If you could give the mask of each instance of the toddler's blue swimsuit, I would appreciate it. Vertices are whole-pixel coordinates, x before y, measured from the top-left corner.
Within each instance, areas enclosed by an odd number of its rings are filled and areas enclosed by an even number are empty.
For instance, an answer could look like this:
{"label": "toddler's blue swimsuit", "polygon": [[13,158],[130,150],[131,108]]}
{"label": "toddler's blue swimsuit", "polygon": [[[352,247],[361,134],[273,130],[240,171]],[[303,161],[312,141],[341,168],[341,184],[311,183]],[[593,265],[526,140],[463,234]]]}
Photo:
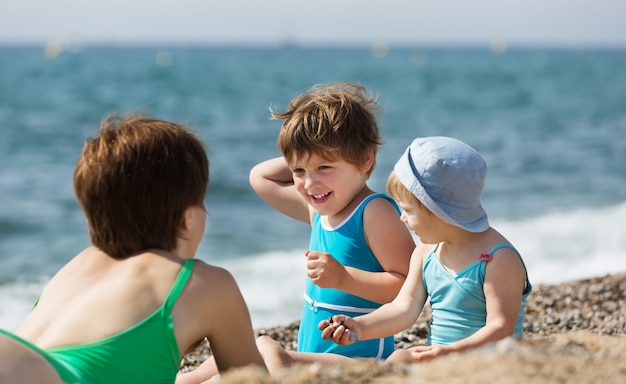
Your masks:
{"label": "toddler's blue swimsuit", "polygon": [[[450,273],[442,264],[436,253],[437,244],[426,258],[423,265],[423,284],[428,294],[432,310],[432,318],[427,344],[449,344],[470,336],[486,324],[486,301],[483,288],[486,264],[493,257],[498,257],[494,254],[498,249],[506,247],[514,250],[519,256],[519,252],[510,244],[499,244],[483,255],[479,259],[455,274]],[[518,317],[514,337],[521,337],[523,333],[523,318],[527,298],[532,288],[527,276],[526,286],[523,292],[521,306]]]}

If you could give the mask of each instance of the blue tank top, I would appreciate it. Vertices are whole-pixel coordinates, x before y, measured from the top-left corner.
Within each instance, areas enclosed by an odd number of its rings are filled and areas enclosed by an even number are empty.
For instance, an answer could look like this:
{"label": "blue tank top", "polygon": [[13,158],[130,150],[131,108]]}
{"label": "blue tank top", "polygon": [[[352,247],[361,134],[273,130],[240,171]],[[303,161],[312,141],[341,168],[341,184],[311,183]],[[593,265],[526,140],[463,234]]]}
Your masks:
{"label": "blue tank top", "polygon": [[[454,275],[446,270],[435,253],[436,245],[426,258],[423,267],[423,284],[428,294],[432,310],[432,319],[427,344],[449,344],[470,336],[486,324],[486,301],[483,288],[486,264],[498,249],[505,247],[512,249],[521,257],[516,249],[511,244],[499,244],[489,251],[486,258],[482,257]],[[521,337],[523,333],[523,319],[527,296],[533,290],[527,275],[526,284],[522,297],[521,306],[518,317],[514,337]]]}
{"label": "blue tank top", "polygon": [[[352,357],[371,357],[380,359],[388,356],[393,350],[393,336],[387,338],[362,341],[357,342],[348,346],[341,346],[329,340],[323,340],[318,325],[319,321],[326,319],[335,314],[345,314],[349,316],[356,316],[371,312],[382,305],[334,288],[321,288],[315,284],[307,277],[304,297],[305,297],[298,338],[298,350],[302,352],[330,352]],[[374,255],[368,245],[365,237],[363,225],[363,212],[366,206],[374,198],[384,198],[391,202],[398,213],[401,213],[394,201],[389,197],[383,194],[373,194],[364,199],[346,220],[334,228],[328,228],[323,225],[322,218],[318,213],[314,215],[309,245],[309,249],[329,253],[342,265],[372,272],[384,272],[383,268]]]}

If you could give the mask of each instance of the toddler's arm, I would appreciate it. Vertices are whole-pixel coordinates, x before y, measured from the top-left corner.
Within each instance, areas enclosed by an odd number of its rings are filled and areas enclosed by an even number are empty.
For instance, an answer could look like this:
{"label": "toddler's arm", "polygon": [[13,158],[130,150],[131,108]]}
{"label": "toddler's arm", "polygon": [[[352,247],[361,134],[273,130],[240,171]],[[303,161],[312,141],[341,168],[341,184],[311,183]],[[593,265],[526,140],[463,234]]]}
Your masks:
{"label": "toddler's arm", "polygon": [[422,266],[423,254],[429,250],[427,246],[421,245],[414,250],[410,263],[409,273],[396,298],[390,303],[384,305],[371,313],[353,318],[343,315],[333,316],[332,321],[326,320],[321,321],[318,326],[322,333],[322,338],[332,340],[339,345],[348,345],[357,340],[373,339],[391,336],[408,328],[416,321],[424,306],[427,296],[422,280]]}

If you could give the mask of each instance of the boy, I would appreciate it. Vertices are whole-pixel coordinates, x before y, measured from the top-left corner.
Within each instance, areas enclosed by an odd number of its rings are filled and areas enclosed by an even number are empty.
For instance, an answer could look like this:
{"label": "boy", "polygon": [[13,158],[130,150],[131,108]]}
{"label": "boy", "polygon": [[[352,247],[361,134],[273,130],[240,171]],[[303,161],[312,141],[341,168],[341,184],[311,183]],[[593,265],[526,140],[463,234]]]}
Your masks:
{"label": "boy", "polygon": [[349,346],[341,346],[322,339],[317,324],[322,320],[339,313],[365,314],[394,298],[406,277],[411,252],[415,244],[405,225],[400,221],[397,206],[388,196],[374,192],[366,185],[375,165],[377,151],[382,142],[375,116],[377,104],[361,85],[349,83],[336,83],[315,86],[293,99],[285,112],[272,112],[273,118],[283,120],[277,144],[283,156],[265,161],[252,168],[250,175],[251,186],[267,203],[284,214],[312,226],[309,248],[305,253],[307,277],[298,341],[298,352],[286,351],[268,337],[257,338],[257,344],[271,373],[294,362],[320,361],[326,359],[319,352],[330,353],[353,357],[386,358],[394,349],[393,335],[355,343]]}

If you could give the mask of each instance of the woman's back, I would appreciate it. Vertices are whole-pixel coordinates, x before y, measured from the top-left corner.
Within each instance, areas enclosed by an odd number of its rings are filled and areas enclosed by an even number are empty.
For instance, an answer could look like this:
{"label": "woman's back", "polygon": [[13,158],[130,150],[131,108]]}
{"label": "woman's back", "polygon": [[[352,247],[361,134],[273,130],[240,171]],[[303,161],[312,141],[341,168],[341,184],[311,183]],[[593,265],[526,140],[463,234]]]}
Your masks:
{"label": "woman's back", "polygon": [[[180,360],[181,350],[175,334],[172,312],[177,300],[193,271],[194,261],[189,260],[181,264],[180,259],[166,252],[147,252],[121,260],[112,259],[91,247],[70,263],[51,282],[31,315],[18,330],[18,334],[33,341],[57,360],[65,364],[79,376],[89,382],[137,382],[142,381],[173,382]],[[187,332],[197,333],[193,341],[204,335],[197,327],[191,327]],[[190,345],[182,345],[182,351],[189,349]],[[64,276],[78,276],[72,280]]]}
{"label": "woman's back", "polygon": [[39,301],[30,314],[16,331],[44,349],[61,346],[94,342],[121,332],[140,322],[161,306],[180,270],[182,263],[182,259],[163,251],[144,253],[120,260],[113,259],[95,248],[90,247],[77,256],[55,275],[41,295]]}

